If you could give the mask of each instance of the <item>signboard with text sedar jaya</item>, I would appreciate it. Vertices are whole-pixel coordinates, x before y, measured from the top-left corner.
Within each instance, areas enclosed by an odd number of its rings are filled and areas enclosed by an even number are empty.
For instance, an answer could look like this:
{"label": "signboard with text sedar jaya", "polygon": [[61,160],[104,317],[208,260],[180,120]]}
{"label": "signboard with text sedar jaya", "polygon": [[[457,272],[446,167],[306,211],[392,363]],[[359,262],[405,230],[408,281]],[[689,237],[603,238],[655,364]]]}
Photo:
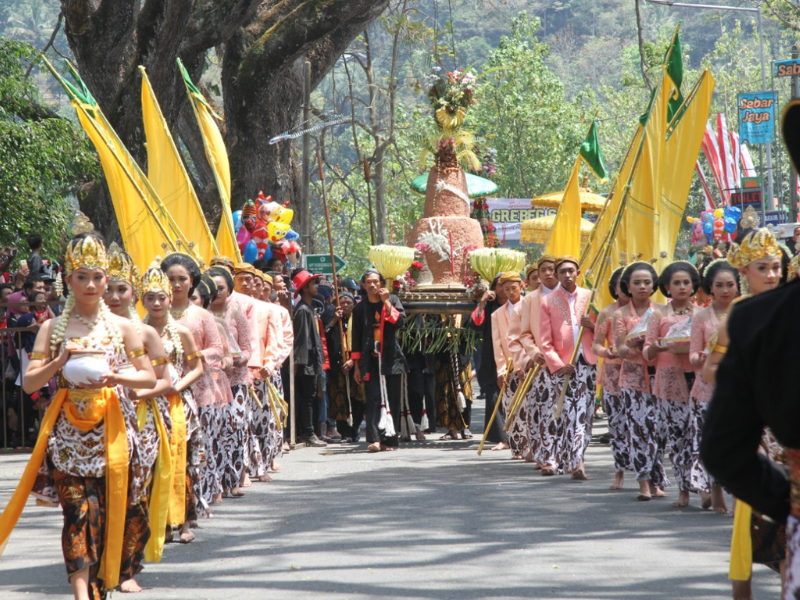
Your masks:
{"label": "signboard with text sedar jaya", "polygon": [[[322,274],[333,275],[333,269],[331,263],[331,258],[329,254],[312,254],[305,256],[305,268],[313,274]],[[334,255],[337,274],[346,266],[346,262],[337,255]]]}

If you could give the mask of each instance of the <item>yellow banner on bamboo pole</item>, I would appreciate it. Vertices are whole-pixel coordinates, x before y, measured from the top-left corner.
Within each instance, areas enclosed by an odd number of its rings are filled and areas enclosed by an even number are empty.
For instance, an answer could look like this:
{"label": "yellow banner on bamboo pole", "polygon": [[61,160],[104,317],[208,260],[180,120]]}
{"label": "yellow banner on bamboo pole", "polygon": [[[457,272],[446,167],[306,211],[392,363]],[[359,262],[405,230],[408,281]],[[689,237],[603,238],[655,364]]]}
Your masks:
{"label": "yellow banner on bamboo pole", "polygon": [[553,225],[545,250],[545,254],[550,254],[557,257],[567,255],[579,257],[581,248],[581,233],[580,229],[582,213],[580,196],[579,175],[579,169],[581,160],[579,155],[574,165]]}
{"label": "yellow banner on bamboo pole", "polygon": [[221,119],[211,108],[202,94],[192,81],[179,58],[177,61],[182,74],[192,108],[200,128],[206,157],[212,169],[220,196],[222,210],[222,214],[219,227],[217,231],[216,242],[220,254],[236,259],[240,263],[241,255],[236,240],[231,209],[231,181],[229,161],[225,144],[215,119]]}
{"label": "yellow banner on bamboo pole", "polygon": [[[643,127],[638,123],[636,131],[620,166],[618,174],[612,185],[607,202],[595,225],[592,235],[581,256],[581,266],[585,275],[589,270],[597,272],[597,262],[602,254],[604,246],[609,243],[609,234],[625,193],[641,142]],[[619,261],[619,254],[611,254],[612,262]],[[619,238],[620,232],[618,231],[616,238]]]}
{"label": "yellow banner on bamboo pole", "polygon": [[672,260],[690,189],[695,170],[695,164],[700,150],[714,90],[714,79],[709,71],[705,71],[686,98],[684,104],[676,113],[666,143],[660,214],[660,226],[658,230],[658,247],[668,252],[668,257],[659,257],[659,267],[662,268]]}
{"label": "yellow banner on bamboo pole", "polygon": [[174,250],[177,239],[185,243],[185,238],[152,188],[148,180],[106,119],[99,106],[72,65],[67,63],[75,83],[64,80],[51,64],[43,57],[44,63],[64,88],[77,112],[78,119],[97,151],[109,190],[126,252],[130,255],[134,263],[143,271],[158,254],[164,255],[163,243]]}
{"label": "yellow banner on bamboo pole", "polygon": [[661,250],[657,245],[660,222],[661,196],[664,171],[665,149],[668,107],[673,88],[670,79],[664,74],[653,97],[651,110],[644,126],[641,155],[634,173],[627,204],[624,227],[626,235],[626,251],[629,262],[637,255],[646,261],[656,258]]}
{"label": "yellow banner on bamboo pole", "polygon": [[194,189],[154,93],[144,66],[139,66],[142,77],[142,88],[141,92],[142,112],[147,149],[147,175],[149,180],[165,207],[176,220],[182,232],[194,245],[194,252],[208,265],[217,251],[217,247],[208,225]]}

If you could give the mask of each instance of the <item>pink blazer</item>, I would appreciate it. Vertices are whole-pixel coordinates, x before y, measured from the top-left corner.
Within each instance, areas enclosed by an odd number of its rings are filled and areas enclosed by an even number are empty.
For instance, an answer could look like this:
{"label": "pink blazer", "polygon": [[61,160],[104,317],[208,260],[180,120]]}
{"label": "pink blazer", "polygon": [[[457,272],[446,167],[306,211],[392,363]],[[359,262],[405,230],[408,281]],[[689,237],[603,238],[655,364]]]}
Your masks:
{"label": "pink blazer", "polygon": [[509,348],[514,360],[514,368],[518,373],[522,373],[525,365],[529,359],[533,359],[540,347],[540,333],[539,329],[541,296],[540,288],[524,297],[515,309],[520,317],[510,324],[509,333]]}
{"label": "pink blazer", "polygon": [[[507,361],[512,354],[509,348],[509,334],[510,322],[507,305],[506,303],[495,310],[491,316],[492,322],[492,337],[497,373],[498,377],[505,376],[507,368]],[[512,314],[517,312],[522,302],[518,302],[512,310]]]}
{"label": "pink blazer", "polygon": [[[577,288],[577,296],[575,304],[575,315],[570,308],[568,294],[564,289],[559,287],[556,291],[542,299],[540,309],[540,323],[541,349],[550,372],[554,373],[570,362],[574,346],[572,320],[579,322],[587,307],[591,298],[591,292],[583,288]],[[592,365],[597,364],[597,359],[592,349],[593,335],[591,331],[585,331],[580,341],[585,359]],[[594,320],[597,315],[591,315]]]}

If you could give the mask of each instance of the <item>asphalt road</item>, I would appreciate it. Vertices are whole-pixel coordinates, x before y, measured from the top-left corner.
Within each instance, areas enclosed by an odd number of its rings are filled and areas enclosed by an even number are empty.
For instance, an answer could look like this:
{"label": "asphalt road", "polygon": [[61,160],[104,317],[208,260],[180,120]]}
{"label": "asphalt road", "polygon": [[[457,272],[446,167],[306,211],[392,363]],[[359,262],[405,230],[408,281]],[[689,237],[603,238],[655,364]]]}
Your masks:
{"label": "asphalt road", "polygon": [[[565,477],[543,478],[528,465],[490,451],[476,457],[478,434],[471,442],[443,442],[429,435],[429,441],[405,444],[395,453],[369,454],[366,444],[295,450],[282,459],[284,468],[271,483],[254,484],[243,499],[227,499],[212,519],[202,521],[192,545],[168,545],[161,564],[148,564],[138,579],[145,589],[137,598],[241,599],[449,599],[548,598],[627,599],[730,598],[727,565],[732,518],[699,509],[696,496],[690,509],[671,508],[671,499],[636,502],[635,481],[618,493],[607,489],[614,475],[609,447],[593,442],[587,454],[588,482],[574,482]],[[0,599],[5,600],[71,597],[60,553],[61,511],[34,506],[31,500],[0,562]],[[5,505],[23,469],[27,455],[1,455],[0,460],[0,507]],[[778,598],[779,578],[763,566],[754,567],[754,598]],[[475,404],[474,423],[482,423],[482,401]],[[595,436],[606,430],[603,420],[595,427]]]}

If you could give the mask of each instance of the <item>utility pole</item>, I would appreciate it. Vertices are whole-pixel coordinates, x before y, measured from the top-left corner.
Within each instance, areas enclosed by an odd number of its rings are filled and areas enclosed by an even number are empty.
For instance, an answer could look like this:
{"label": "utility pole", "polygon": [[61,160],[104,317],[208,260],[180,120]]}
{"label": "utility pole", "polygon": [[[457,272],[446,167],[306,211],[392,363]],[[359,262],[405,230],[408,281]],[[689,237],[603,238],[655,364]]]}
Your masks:
{"label": "utility pole", "polygon": [[311,234],[312,230],[310,215],[310,134],[307,127],[311,117],[310,97],[311,93],[311,63],[306,59],[303,64],[303,85],[304,95],[303,116],[305,132],[303,134],[303,155],[302,159],[303,181],[301,215],[301,238],[303,242],[303,255],[313,253]]}
{"label": "utility pole", "polygon": [[[792,222],[797,222],[798,218],[798,210],[797,206],[798,202],[797,183],[798,174],[793,163],[790,161],[791,170],[790,183],[790,213]],[[792,99],[800,98],[800,77],[797,75],[792,75],[791,80],[791,93]],[[800,58],[800,47],[795,43],[792,47],[792,59]]]}

